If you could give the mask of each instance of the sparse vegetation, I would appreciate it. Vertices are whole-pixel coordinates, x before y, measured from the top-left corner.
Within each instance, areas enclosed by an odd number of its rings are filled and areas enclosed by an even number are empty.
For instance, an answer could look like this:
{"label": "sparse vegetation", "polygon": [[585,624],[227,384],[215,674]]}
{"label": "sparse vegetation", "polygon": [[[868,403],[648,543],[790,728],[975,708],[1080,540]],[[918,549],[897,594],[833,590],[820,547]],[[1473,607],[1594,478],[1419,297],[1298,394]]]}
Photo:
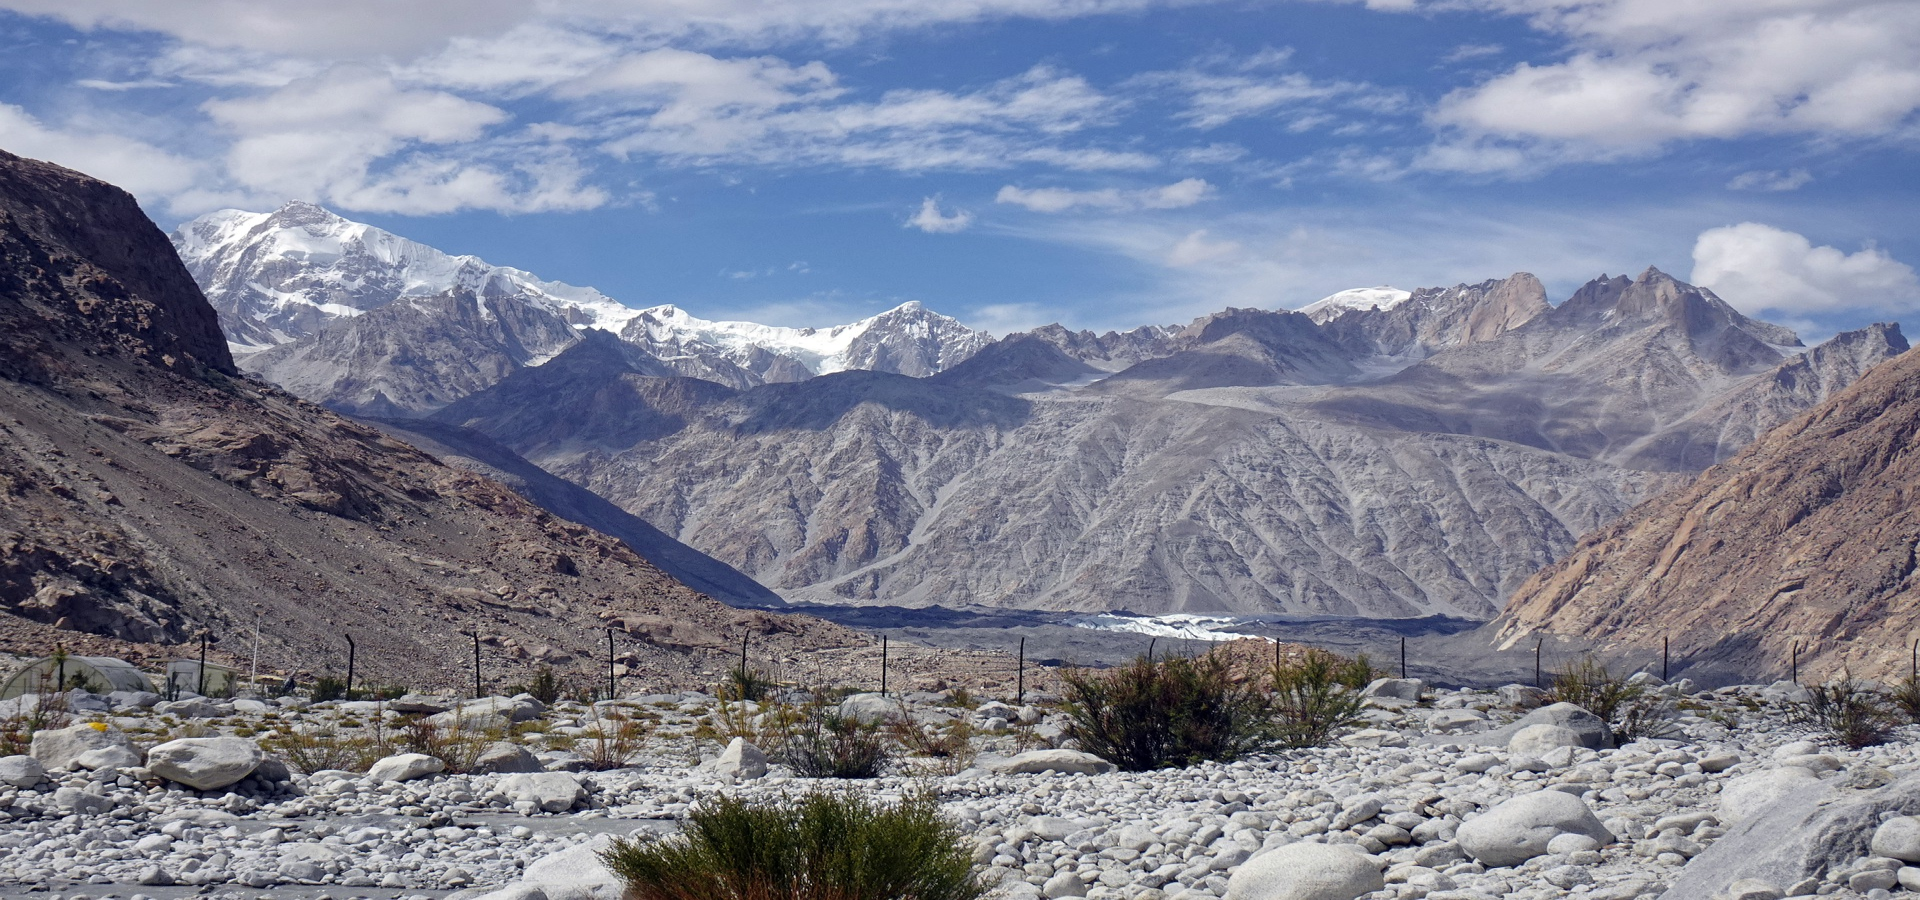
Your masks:
{"label": "sparse vegetation", "polygon": [[596,710],[593,714],[593,722],[586,732],[575,738],[573,748],[586,762],[589,768],[595,771],[604,771],[628,767],[637,755],[646,735],[646,729],[642,723],[616,711],[611,711],[603,715]]}
{"label": "sparse vegetation", "polygon": [[1281,746],[1292,748],[1314,747],[1328,743],[1343,730],[1357,724],[1364,701],[1358,690],[1372,681],[1371,668],[1363,656],[1354,660],[1344,660],[1336,654],[1318,649],[1309,649],[1297,659],[1276,666],[1273,671],[1273,708],[1276,718],[1277,740]]}
{"label": "sparse vegetation", "polygon": [[1920,723],[1920,677],[1911,674],[1894,687],[1889,696],[1890,701],[1909,722]]}
{"label": "sparse vegetation", "polygon": [[949,775],[967,768],[977,755],[973,741],[977,731],[964,719],[938,723],[923,723],[915,720],[904,701],[901,705],[901,717],[885,727],[888,736],[909,755],[935,761],[937,772]]}
{"label": "sparse vegetation", "polygon": [[537,668],[527,683],[509,686],[508,691],[513,694],[525,693],[546,705],[551,705],[561,697],[564,686],[560,677],[551,666],[542,665]]}
{"label": "sparse vegetation", "polygon": [[1898,723],[1898,716],[1893,705],[1877,691],[1866,684],[1853,680],[1850,673],[1835,681],[1807,687],[1808,699],[1794,710],[1794,718],[1822,729],[1831,740],[1853,749],[1885,743],[1890,740]]}
{"label": "sparse vegetation", "polygon": [[1063,674],[1070,735],[1085,750],[1131,772],[1186,765],[1205,760],[1229,760],[1270,747],[1275,740],[1266,697],[1248,682],[1236,681],[1226,660],[1213,655],[1196,658],[1175,656],[1154,661],[1143,655],[1128,665],[1104,671],[1082,670]]}
{"label": "sparse vegetation", "polygon": [[766,700],[777,686],[773,681],[747,666],[741,665],[729,670],[726,678],[717,691],[721,700],[745,700],[759,702]]}
{"label": "sparse vegetation", "polygon": [[625,883],[630,900],[975,900],[987,890],[975,874],[970,849],[957,828],[939,818],[936,798],[922,794],[889,807],[856,795],[821,792],[795,800],[751,802],[724,796],[702,801],[680,835],[647,842],[617,841],[602,855],[609,869]]}
{"label": "sparse vegetation", "polygon": [[379,746],[368,737],[345,734],[330,724],[323,724],[309,730],[290,733],[262,739],[260,743],[262,748],[281,757],[292,767],[305,774],[331,769],[362,771],[381,755]]}
{"label": "sparse vegetation", "polygon": [[860,779],[879,777],[889,759],[889,747],[878,726],[853,717],[840,715],[837,707],[816,700],[802,707],[787,721],[790,732],[784,736],[778,757],[802,777]]}
{"label": "sparse vegetation", "polygon": [[36,695],[32,709],[0,718],[0,756],[23,755],[29,752],[32,736],[37,731],[66,727],[72,720],[66,693],[54,689],[52,683],[44,683]]}
{"label": "sparse vegetation", "polygon": [[1586,655],[1562,672],[1556,673],[1547,698],[1549,702],[1568,702],[1588,710],[1607,723],[1617,744],[1641,738],[1659,738],[1669,736],[1678,730],[1675,707],[1658,693],[1617,674],[1594,656]]}
{"label": "sparse vegetation", "polygon": [[331,676],[321,676],[316,679],[310,695],[312,702],[323,702],[348,698],[347,686],[344,680]]}

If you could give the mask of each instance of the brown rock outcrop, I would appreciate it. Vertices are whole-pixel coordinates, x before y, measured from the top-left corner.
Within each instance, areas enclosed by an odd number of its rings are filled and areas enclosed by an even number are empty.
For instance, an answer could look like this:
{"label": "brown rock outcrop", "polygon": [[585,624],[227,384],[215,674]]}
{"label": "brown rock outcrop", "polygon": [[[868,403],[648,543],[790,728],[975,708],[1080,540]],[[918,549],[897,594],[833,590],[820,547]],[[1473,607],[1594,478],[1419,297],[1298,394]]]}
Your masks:
{"label": "brown rock outcrop", "polygon": [[237,374],[209,306],[163,237],[124,191],[55,166],[0,153],[0,650],[38,654],[54,639],[116,655],[155,656],[205,630],[222,639],[227,658],[246,657],[258,625],[263,670],[341,672],[349,634],[356,640],[359,677],[422,686],[467,684],[474,631],[488,644],[484,675],[500,683],[524,677],[530,658],[508,648],[551,648],[545,658],[598,672],[606,665],[606,617],[629,615],[671,621],[682,643],[668,647],[629,637],[620,642],[633,688],[644,684],[694,686],[716,663],[686,648],[731,645],[750,632],[760,652],[776,656],[865,643],[857,633],[816,619],[743,612],[726,607],[664,574],[618,540],[549,514],[498,482],[448,464],[380,432]]}
{"label": "brown rock outcrop", "polygon": [[1607,645],[1657,648],[1670,637],[1674,656],[1753,676],[1785,675],[1797,643],[1803,680],[1848,671],[1857,676],[1905,675],[1920,620],[1920,549],[1920,354],[1909,351],[1870,370],[1855,384],[1778,428],[1685,488],[1652,500],[1583,540],[1575,550],[1516,590],[1496,625],[1500,643],[1511,646],[1538,632],[1574,636]]}

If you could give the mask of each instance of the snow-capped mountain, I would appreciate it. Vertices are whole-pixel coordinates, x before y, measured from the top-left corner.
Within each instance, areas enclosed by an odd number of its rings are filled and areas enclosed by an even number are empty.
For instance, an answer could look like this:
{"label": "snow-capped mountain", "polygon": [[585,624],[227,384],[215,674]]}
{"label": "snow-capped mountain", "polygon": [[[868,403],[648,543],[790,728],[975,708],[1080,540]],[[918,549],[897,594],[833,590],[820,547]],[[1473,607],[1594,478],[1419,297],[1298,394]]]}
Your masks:
{"label": "snow-capped mountain", "polygon": [[225,209],[188,222],[171,235],[176,249],[214,306],[241,365],[306,397],[346,411],[391,417],[422,414],[496,382],[514,369],[541,364],[577,342],[583,328],[611,331],[659,360],[664,374],[697,377],[743,388],[853,369],[926,376],[949,369],[991,343],[993,338],[912,301],[858,322],[827,328],[796,328],[700,319],[673,305],[632,308],[589,288],[542,280],[527,272],[449,254],[304,202],[292,202],[269,214]]}
{"label": "snow-capped mountain", "polygon": [[406,297],[433,297],[460,290],[481,297],[509,296],[556,313],[572,324],[616,331],[638,312],[590,288],[545,281],[517,268],[495,266],[470,255],[455,256],[366,224],[353,222],[313,204],[294,201],[269,214],[221,209],[180,226],[171,237],[179,254],[220,315],[222,325],[237,353],[255,351],[311,336],[334,321],[351,318]]}
{"label": "snow-capped mountain", "polygon": [[1339,316],[1350,310],[1391,309],[1407,301],[1413,296],[1412,292],[1388,286],[1366,288],[1354,288],[1341,291],[1299,308],[1297,312],[1308,316],[1318,323],[1323,323]]}
{"label": "snow-capped mountain", "polygon": [[921,377],[937,374],[969,358],[993,341],[988,334],[973,330],[912,300],[884,313],[852,323],[823,329],[768,326],[747,322],[701,320],[670,304],[642,310],[620,331],[620,336],[678,369],[697,367],[685,373],[742,388],[759,384],[797,381],[813,376],[848,370],[882,371]]}

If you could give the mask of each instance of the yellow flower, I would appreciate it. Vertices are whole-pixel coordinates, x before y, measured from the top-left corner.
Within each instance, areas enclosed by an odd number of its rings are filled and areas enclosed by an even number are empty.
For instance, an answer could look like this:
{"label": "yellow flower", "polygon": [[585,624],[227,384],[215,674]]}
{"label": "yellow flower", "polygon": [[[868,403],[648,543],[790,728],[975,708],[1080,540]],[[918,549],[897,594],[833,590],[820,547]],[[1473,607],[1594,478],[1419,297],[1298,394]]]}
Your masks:
{"label": "yellow flower", "polygon": [[94,723],[89,723],[91,728],[99,732],[105,732],[109,727],[108,723],[100,722],[92,722]]}

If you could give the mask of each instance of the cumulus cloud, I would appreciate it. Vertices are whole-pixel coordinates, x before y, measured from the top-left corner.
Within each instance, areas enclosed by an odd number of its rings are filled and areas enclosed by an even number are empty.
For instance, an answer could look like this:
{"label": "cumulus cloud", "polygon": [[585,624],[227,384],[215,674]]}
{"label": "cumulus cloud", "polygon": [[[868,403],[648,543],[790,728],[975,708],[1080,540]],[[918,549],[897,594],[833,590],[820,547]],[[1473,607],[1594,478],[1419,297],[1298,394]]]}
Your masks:
{"label": "cumulus cloud", "polygon": [[1736,138],[1756,134],[1883,135],[1909,124],[1920,105],[1920,6],[1904,0],[1720,0],[1680,3],[1663,0],[1469,0],[1471,6],[1528,17],[1534,27],[1566,39],[1572,51],[1563,61],[1521,64],[1484,82],[1448,94],[1431,114],[1432,123],[1452,133],[1426,161],[1431,167],[1486,171],[1576,160],[1613,159],[1651,152],[1675,140]]}
{"label": "cumulus cloud", "polygon": [[1751,221],[1702,231],[1693,250],[1694,267],[1689,280],[1712,290],[1744,313],[1771,311],[1788,314],[1813,315],[1843,310],[1906,311],[1920,308],[1920,278],[1912,267],[1871,246],[1850,254],[1831,246],[1816,246],[1804,235]]}
{"label": "cumulus cloud", "polygon": [[145,200],[161,199],[188,189],[202,173],[196,163],[142,141],[95,129],[51,126],[14,105],[0,103],[0,146],[15,154],[52,162],[118,185]]}
{"label": "cumulus cloud", "polygon": [[1034,212],[1057,213],[1083,208],[1111,211],[1128,211],[1142,209],[1171,209],[1191,206],[1211,197],[1216,192],[1212,185],[1200,178],[1190,178],[1156,188],[1129,190],[1110,188],[1095,190],[1076,190],[1061,188],[1024,189],[1013,185],[1003,186],[996,195],[995,202],[1021,206]]}
{"label": "cumulus cloud", "polygon": [[906,227],[914,228],[929,233],[955,233],[966,230],[973,224],[974,216],[965,210],[957,210],[950,215],[943,213],[939,205],[939,198],[934,196],[925,198],[918,210],[906,223]]}
{"label": "cumulus cloud", "polygon": [[472,208],[514,212],[591,208],[609,201],[605,191],[581,185],[584,173],[564,150],[505,137],[488,148],[492,158],[476,157],[466,147],[509,118],[502,109],[443,92],[402,87],[386,74],[370,69],[341,67],[258,96],[206,102],[202,109],[235,137],[226,159],[228,176],[244,189],[269,196],[308,198],[350,209],[411,214],[433,214]]}
{"label": "cumulus cloud", "polygon": [[1727,188],[1734,190],[1776,192],[1792,191],[1804,186],[1813,180],[1812,175],[1805,169],[1795,169],[1786,171],[1751,171],[1739,174],[1729,181]]}

